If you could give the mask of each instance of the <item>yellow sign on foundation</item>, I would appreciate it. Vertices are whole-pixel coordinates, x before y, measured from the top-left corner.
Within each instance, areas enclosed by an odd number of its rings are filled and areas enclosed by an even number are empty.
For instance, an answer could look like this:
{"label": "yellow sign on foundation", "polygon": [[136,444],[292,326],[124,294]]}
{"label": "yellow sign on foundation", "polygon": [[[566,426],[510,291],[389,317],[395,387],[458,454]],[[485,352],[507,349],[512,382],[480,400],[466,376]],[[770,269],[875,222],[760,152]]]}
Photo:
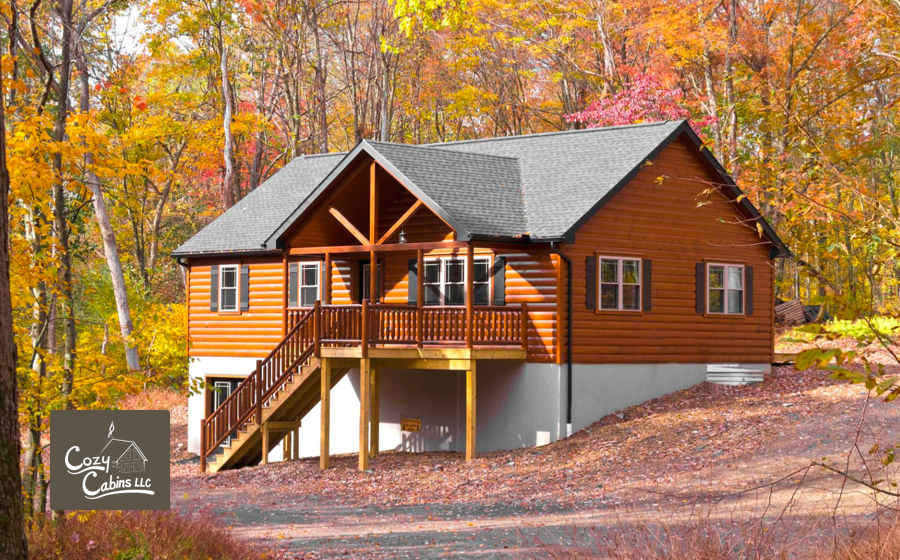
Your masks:
{"label": "yellow sign on foundation", "polygon": [[421,428],[421,421],[419,418],[405,417],[401,417],[401,430],[405,432],[419,432]]}

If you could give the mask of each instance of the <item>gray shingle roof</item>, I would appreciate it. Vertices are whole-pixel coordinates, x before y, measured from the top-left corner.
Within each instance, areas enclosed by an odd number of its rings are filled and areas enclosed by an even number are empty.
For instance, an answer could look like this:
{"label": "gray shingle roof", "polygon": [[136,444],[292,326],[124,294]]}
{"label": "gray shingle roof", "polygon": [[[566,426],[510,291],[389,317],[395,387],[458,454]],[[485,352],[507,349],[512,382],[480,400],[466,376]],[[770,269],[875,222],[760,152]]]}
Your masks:
{"label": "gray shingle roof", "polygon": [[678,121],[512,137],[447,143],[440,145],[442,149],[494,155],[516,156],[521,162],[527,218],[527,232],[534,238],[555,238],[564,236],[571,227],[637,166],[641,165],[655,149],[683,123]]}
{"label": "gray shingle roof", "polygon": [[480,235],[504,237],[520,237],[526,230],[525,205],[521,183],[520,160],[513,156],[498,156],[447,150],[434,147],[427,147],[369,141],[371,145],[443,210],[470,232],[476,232]]}
{"label": "gray shingle roof", "polygon": [[336,153],[322,155],[298,157],[286,165],[261,185],[179,247],[173,254],[177,256],[186,254],[232,252],[264,251],[266,241],[272,233],[306,198],[341,160],[344,154]]}
{"label": "gray shingle roof", "polygon": [[[175,251],[174,255],[272,250],[281,235],[362,152],[378,160],[462,234],[462,240],[470,236],[511,238],[560,239],[571,235],[585,220],[674,138],[685,132],[700,147],[700,142],[684,121],[674,121],[417,146],[363,140],[349,153],[298,157]],[[706,149],[700,152],[736,193],[740,192]],[[761,224],[780,248],[784,246],[763,219]],[[744,197],[741,203],[754,218],[760,215]]]}

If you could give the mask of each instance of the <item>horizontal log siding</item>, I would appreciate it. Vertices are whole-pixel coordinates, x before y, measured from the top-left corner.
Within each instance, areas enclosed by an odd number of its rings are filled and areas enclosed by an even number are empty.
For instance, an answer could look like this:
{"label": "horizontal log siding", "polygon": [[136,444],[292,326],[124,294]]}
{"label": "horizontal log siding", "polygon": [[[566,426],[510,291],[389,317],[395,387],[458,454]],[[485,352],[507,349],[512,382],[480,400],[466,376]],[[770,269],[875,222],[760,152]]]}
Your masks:
{"label": "horizontal log siding", "polygon": [[[763,244],[754,230],[734,222],[741,219],[734,206],[716,192],[708,205],[697,208],[700,193],[708,188],[705,171],[681,143],[675,142],[663,151],[576,233],[576,243],[562,247],[573,260],[573,362],[578,363],[765,363],[771,362],[773,349],[772,326],[773,300],[771,263],[768,246]],[[586,257],[596,252],[615,256],[637,253],[652,260],[652,311],[642,314],[598,314],[586,308]],[[740,261],[754,268],[754,312],[752,316],[728,317],[705,317],[695,312],[695,264],[705,259]],[[661,176],[667,177],[661,184],[656,180]]]}
{"label": "horizontal log siding", "polygon": [[283,260],[279,258],[232,259],[222,262],[248,264],[250,274],[249,310],[239,314],[221,314],[210,311],[210,265],[219,263],[205,261],[191,261],[188,274],[189,284],[188,333],[190,343],[189,356],[256,357],[263,358],[276,346],[283,336]]}

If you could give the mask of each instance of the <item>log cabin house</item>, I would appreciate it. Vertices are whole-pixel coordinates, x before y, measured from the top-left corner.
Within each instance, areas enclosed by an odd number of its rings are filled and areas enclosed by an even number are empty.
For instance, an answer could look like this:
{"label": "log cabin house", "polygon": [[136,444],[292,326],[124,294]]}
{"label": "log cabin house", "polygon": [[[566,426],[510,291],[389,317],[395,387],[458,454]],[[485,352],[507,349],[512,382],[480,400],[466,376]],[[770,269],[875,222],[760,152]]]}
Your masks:
{"label": "log cabin house", "polygon": [[784,244],[683,120],[420,146],[362,140],[351,152],[297,157],[173,253],[186,268],[190,375],[206,382],[206,393],[190,397],[189,449],[200,454],[202,468],[211,472],[279,459],[318,456],[324,470],[332,453],[359,453],[359,469],[368,470],[370,458],[385,450],[464,452],[468,460],[478,452],[539,445],[559,440],[615,411],[704,381],[709,364],[741,364],[769,371],[774,349],[774,259],[788,254]]}

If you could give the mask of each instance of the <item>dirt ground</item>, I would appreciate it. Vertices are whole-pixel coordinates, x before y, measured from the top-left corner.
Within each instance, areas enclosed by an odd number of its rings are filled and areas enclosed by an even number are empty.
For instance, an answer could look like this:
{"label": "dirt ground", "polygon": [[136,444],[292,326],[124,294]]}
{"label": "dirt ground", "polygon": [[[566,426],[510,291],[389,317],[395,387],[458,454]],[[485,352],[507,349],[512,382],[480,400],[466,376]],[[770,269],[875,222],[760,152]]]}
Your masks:
{"label": "dirt ground", "polygon": [[[704,384],[614,414],[567,439],[540,448],[482,454],[469,464],[458,453],[386,453],[373,460],[370,473],[358,473],[355,456],[337,456],[328,472],[319,472],[317,458],[207,475],[199,474],[196,458],[185,452],[186,406],[173,406],[172,505],[182,512],[202,511],[219,517],[236,535],[267,547],[283,558],[529,558],[547,544],[569,543],[588,527],[623,528],[637,516],[642,522],[680,523],[697,512],[727,521],[757,516],[769,523],[795,521],[806,529],[812,520],[833,520],[829,527],[866,521],[876,512],[871,491],[858,484],[846,484],[840,494],[843,478],[818,467],[803,471],[815,460],[843,468],[858,432],[860,452],[850,457],[850,471],[863,477],[870,468],[874,479],[893,475],[881,467],[881,450],[868,454],[874,443],[897,442],[900,405],[868,400],[864,388],[833,380],[823,371],[798,372],[791,366],[780,366],[759,386],[727,387]],[[804,533],[798,529],[791,538],[802,540],[797,550],[813,550],[828,534],[817,530]]]}

